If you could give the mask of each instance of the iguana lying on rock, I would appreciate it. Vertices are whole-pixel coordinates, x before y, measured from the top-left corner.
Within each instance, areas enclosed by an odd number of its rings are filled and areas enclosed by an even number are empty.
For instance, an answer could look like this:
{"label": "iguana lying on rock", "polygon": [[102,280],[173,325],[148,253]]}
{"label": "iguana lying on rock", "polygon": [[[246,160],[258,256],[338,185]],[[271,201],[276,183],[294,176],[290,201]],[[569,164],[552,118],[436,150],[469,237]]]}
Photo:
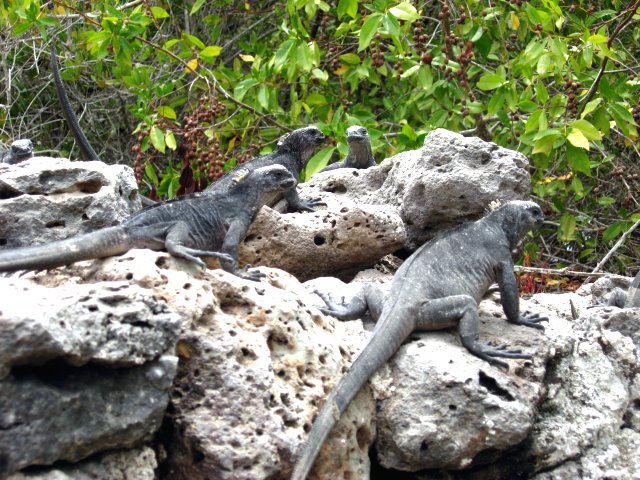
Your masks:
{"label": "iguana lying on rock", "polygon": [[76,237],[47,244],[0,252],[0,271],[10,271],[53,268],[79,261],[121,254],[133,248],[166,249],[171,255],[189,260],[204,268],[205,264],[199,257],[211,256],[219,259],[224,270],[244,278],[258,281],[262,274],[237,268],[239,243],[245,238],[248,228],[262,206],[284,191],[289,189],[297,183],[287,169],[280,165],[271,165],[253,170],[238,170],[225,193],[214,192],[206,196],[185,198],[164,203],[140,212],[118,226],[110,227]]}
{"label": "iguana lying on rock", "polygon": [[0,163],[12,164],[16,164],[33,157],[33,142],[29,139],[21,139],[14,141],[8,148],[3,146],[4,148],[0,150]]}
{"label": "iguana lying on rock", "polygon": [[355,125],[347,128],[347,140],[349,148],[349,152],[345,160],[331,164],[323,168],[320,172],[328,171],[341,168],[349,168],[364,169],[377,165],[373,156],[368,130],[364,127]]}
{"label": "iguana lying on rock", "polygon": [[639,270],[626,292],[619,288],[614,289],[609,298],[608,303],[609,306],[616,306],[622,308],[640,308],[640,272]]}
{"label": "iguana lying on rock", "polygon": [[373,285],[369,285],[347,305],[337,305],[326,297],[329,308],[325,312],[341,318],[360,317],[367,308],[379,319],[368,343],[326,400],[313,425],[293,472],[292,480],[301,480],[306,478],[323,443],[342,414],[364,384],[397,350],[405,339],[415,330],[437,330],[457,326],[462,344],[474,355],[495,365],[507,367],[506,363],[495,357],[527,359],[532,356],[500,346],[493,346],[479,342],[478,304],[491,284],[497,281],[505,314],[508,322],[544,330],[539,322],[547,319],[536,314],[520,313],[517,281],[513,271],[512,250],[530,229],[543,225],[543,215],[539,206],[533,202],[514,201],[507,203],[481,219],[450,231],[422,246],[403,263],[393,278],[390,293],[385,298]]}
{"label": "iguana lying on rock", "polygon": [[[242,164],[238,168],[253,170],[268,165],[282,165],[297,179],[316,149],[325,141],[325,135],[314,125],[296,130],[280,138],[276,150],[266,155],[254,159]],[[271,206],[283,198],[287,201],[290,209],[298,211],[313,211],[313,206],[317,205],[318,201],[303,201],[298,195],[296,188],[292,187],[281,195],[275,198]],[[234,169],[206,188],[202,194],[207,195],[211,193],[224,191],[233,177]]]}

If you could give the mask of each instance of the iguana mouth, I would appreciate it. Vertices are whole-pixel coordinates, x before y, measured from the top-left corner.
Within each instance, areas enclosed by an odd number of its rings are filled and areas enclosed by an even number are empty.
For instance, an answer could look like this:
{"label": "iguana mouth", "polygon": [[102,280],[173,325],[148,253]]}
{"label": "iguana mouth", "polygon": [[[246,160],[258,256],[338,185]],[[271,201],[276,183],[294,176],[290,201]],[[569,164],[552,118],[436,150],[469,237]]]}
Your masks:
{"label": "iguana mouth", "polygon": [[288,189],[295,186],[297,182],[296,183],[295,179],[289,179],[282,181],[280,184],[281,187],[285,189]]}

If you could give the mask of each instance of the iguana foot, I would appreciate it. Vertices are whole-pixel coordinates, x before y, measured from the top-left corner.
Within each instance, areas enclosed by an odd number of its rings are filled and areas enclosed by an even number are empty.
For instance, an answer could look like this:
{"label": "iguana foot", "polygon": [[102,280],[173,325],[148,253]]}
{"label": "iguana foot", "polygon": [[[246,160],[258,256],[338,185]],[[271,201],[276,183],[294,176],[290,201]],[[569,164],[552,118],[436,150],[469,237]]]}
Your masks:
{"label": "iguana foot", "polygon": [[545,330],[544,326],[540,325],[539,322],[548,321],[548,317],[540,315],[542,314],[525,311],[519,317],[517,321],[512,324],[525,326],[537,329],[544,331]]}
{"label": "iguana foot", "polygon": [[532,356],[528,354],[523,354],[521,350],[517,349],[509,349],[503,345],[480,344],[477,340],[473,340],[462,338],[463,345],[474,355],[492,364],[508,369],[508,364],[494,357],[498,357],[516,359],[532,359]]}
{"label": "iguana foot", "polygon": [[248,271],[252,266],[248,264],[241,269],[238,269],[233,273],[237,276],[244,279],[260,282],[262,278],[266,277],[267,275],[257,270]]}
{"label": "iguana foot", "polygon": [[293,206],[296,210],[301,211],[306,211],[313,212],[315,211],[314,207],[321,205],[327,205],[319,198],[315,198],[305,201],[301,200],[297,205]]}

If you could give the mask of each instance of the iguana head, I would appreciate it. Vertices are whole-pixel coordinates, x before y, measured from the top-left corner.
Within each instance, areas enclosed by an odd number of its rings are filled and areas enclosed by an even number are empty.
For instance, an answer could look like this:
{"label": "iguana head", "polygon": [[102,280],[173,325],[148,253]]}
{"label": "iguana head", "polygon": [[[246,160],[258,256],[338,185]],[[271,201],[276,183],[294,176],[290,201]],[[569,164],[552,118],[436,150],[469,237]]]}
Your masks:
{"label": "iguana head", "polygon": [[300,163],[300,167],[304,167],[319,145],[323,143],[326,137],[315,125],[295,130],[285,137],[278,140],[278,150],[289,152],[295,155]]}
{"label": "iguana head", "polygon": [[350,144],[355,141],[356,142],[369,141],[370,139],[368,131],[366,128],[358,125],[354,125],[349,127],[346,131],[347,135],[347,140]]}
{"label": "iguana head", "polygon": [[544,221],[544,215],[539,205],[534,202],[528,201],[509,201],[492,212],[485,218],[497,221],[505,233],[510,243],[512,248],[532,229],[540,228]]}
{"label": "iguana head", "polygon": [[281,192],[289,189],[295,186],[297,182],[287,168],[281,165],[271,165],[255,169],[240,181],[252,182],[250,186],[263,192]]}

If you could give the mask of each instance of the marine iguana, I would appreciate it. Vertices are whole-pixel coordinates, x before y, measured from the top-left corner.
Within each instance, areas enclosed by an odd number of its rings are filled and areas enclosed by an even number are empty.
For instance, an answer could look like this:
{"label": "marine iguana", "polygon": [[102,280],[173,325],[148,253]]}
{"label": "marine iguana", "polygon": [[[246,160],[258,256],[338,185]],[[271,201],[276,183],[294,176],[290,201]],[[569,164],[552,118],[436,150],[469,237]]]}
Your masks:
{"label": "marine iguana", "polygon": [[238,268],[238,244],[245,238],[248,228],[262,206],[276,196],[295,185],[296,181],[285,167],[278,165],[271,165],[252,170],[238,170],[225,193],[214,192],[206,196],[187,198],[165,203],[140,212],[128,219],[119,226],[109,227],[76,237],[47,244],[0,252],[0,271],[13,271],[29,269],[47,269],[79,261],[121,254],[133,248],[166,249],[172,256],[186,259],[204,268],[205,264],[199,257],[209,256],[219,258],[223,269],[238,276],[252,280],[259,280],[261,273]]}
{"label": "marine iguana", "polygon": [[373,156],[368,130],[364,127],[355,125],[347,128],[347,140],[349,148],[349,152],[347,156],[344,160],[329,165],[323,168],[320,172],[328,171],[341,168],[351,168],[364,169],[377,165]]}
{"label": "marine iguana", "polygon": [[[301,128],[280,137],[276,150],[266,155],[251,160],[238,166],[207,187],[201,194],[207,195],[213,192],[220,192],[226,190],[236,169],[240,168],[252,170],[268,165],[282,165],[297,179],[318,146],[322,144],[326,138],[318,128],[314,126]],[[320,203],[318,200],[304,201],[300,198],[294,186],[281,195],[277,196],[269,206],[272,206],[282,198],[286,200],[290,209],[298,211],[313,211],[313,207]]]}
{"label": "marine iguana", "polygon": [[292,480],[302,480],[306,478],[323,443],[342,414],[364,384],[397,350],[405,339],[415,330],[437,330],[457,326],[462,344],[473,354],[492,364],[508,368],[507,364],[495,357],[527,359],[532,357],[517,350],[480,343],[479,332],[478,303],[493,282],[498,282],[504,312],[510,323],[545,330],[538,322],[548,320],[540,315],[519,312],[518,288],[513,269],[512,250],[530,229],[543,225],[543,214],[538,204],[526,201],[511,201],[477,221],[464,225],[435,238],[421,247],[404,262],[393,278],[390,292],[380,306],[383,297],[372,284],[346,306],[333,304],[327,297],[327,312],[341,318],[359,317],[368,308],[378,320],[369,341],[327,399],[313,425],[293,471]]}
{"label": "marine iguana", "polygon": [[614,289],[611,294],[607,303],[608,306],[616,306],[622,308],[640,308],[640,272],[639,270],[626,292],[619,288]]}
{"label": "marine iguana", "polygon": [[29,139],[22,139],[12,142],[9,148],[5,147],[0,155],[0,163],[12,164],[16,164],[33,157],[33,142]]}

